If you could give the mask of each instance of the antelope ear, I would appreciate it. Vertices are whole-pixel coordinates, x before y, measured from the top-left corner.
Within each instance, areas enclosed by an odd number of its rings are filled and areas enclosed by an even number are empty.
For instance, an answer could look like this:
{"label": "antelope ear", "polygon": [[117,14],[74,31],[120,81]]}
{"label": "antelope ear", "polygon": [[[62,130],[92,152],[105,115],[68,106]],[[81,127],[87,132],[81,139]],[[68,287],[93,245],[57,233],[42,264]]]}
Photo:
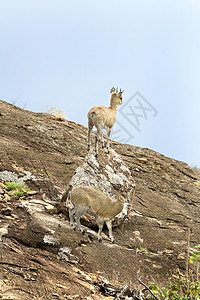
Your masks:
{"label": "antelope ear", "polygon": [[115,92],[115,88],[113,87],[112,86],[110,93],[111,93]]}

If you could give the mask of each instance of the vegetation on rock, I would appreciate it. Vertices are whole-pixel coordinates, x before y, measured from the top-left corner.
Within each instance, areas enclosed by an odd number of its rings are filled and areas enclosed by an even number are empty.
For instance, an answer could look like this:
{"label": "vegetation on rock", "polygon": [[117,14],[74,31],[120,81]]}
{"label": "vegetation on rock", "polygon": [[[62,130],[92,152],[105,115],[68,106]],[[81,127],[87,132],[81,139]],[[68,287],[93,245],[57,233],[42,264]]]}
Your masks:
{"label": "vegetation on rock", "polygon": [[10,196],[16,196],[21,197],[27,194],[27,192],[30,192],[31,191],[29,187],[23,182],[19,183],[15,182],[5,182],[5,189],[8,191],[14,191],[14,193],[10,193]]}

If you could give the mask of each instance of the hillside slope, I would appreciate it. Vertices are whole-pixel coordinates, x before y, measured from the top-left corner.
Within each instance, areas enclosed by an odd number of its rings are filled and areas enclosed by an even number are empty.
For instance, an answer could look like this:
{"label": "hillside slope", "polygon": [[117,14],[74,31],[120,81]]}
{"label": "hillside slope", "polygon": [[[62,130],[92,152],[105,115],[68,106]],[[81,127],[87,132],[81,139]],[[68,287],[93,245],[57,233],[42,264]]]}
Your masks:
{"label": "hillside slope", "polygon": [[[88,235],[82,236],[79,232],[75,232],[70,228],[66,212],[58,209],[59,198],[64,193],[70,180],[78,166],[82,165],[87,153],[86,137],[87,133],[87,128],[73,122],[57,119],[51,115],[26,111],[0,100],[0,179],[2,183],[17,178],[23,178],[32,190],[36,191],[37,195],[29,195],[22,198],[12,198],[5,200],[7,193],[3,184],[0,193],[1,206],[5,214],[0,214],[1,222],[2,242],[0,246],[2,266],[1,288],[4,296],[10,293],[10,297],[14,297],[13,286],[19,295],[17,299],[32,299],[38,295],[42,299],[54,299],[58,297],[62,299],[73,299],[77,294],[83,298],[100,299],[102,294],[98,290],[97,277],[101,275],[119,288],[126,284],[132,289],[137,286],[141,288],[136,277],[140,276],[145,283],[149,283],[157,274],[161,275],[156,279],[162,283],[165,279],[164,275],[178,268],[184,271],[187,246],[187,231],[191,228],[191,247],[200,242],[200,177],[198,171],[191,168],[185,163],[169,158],[149,149],[120,144],[116,142],[111,142],[111,147],[118,153],[129,168],[136,184],[136,192],[132,202],[132,213],[128,221],[113,229],[116,240],[114,245],[105,239],[103,244],[99,244],[96,239],[91,240]],[[8,269],[16,265],[32,267],[35,274],[34,281],[26,281],[24,275]],[[58,260],[58,251],[63,247],[70,247],[72,261],[65,262]],[[58,242],[44,242],[44,236],[52,232]],[[40,212],[37,204],[44,207]],[[12,209],[10,213],[5,213],[8,208]],[[56,208],[48,210],[47,205]],[[35,204],[30,209],[30,203]],[[86,274],[92,277],[86,279]],[[44,215],[48,218],[44,222]]]}

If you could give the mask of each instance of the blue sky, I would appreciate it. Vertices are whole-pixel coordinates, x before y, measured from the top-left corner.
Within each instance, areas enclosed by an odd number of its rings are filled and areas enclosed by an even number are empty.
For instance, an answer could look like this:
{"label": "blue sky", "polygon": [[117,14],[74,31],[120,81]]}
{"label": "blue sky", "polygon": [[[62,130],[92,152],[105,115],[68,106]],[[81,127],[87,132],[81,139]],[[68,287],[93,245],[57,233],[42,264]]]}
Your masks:
{"label": "blue sky", "polygon": [[[200,4],[199,0],[167,0],[100,0],[76,0],[72,1],[64,0],[0,0],[0,99],[36,112],[46,112],[48,108],[56,107],[64,111],[68,119],[87,126],[87,112],[93,105],[103,105],[108,106],[110,97],[110,90],[112,86],[118,86],[124,89],[124,105],[128,102],[126,106],[127,110],[121,106],[116,117],[119,123],[115,124],[114,131],[120,132],[119,140],[127,141],[125,133],[129,132],[133,138],[129,139],[130,144],[153,149],[167,156],[184,161],[193,166],[200,166],[199,150],[200,146],[200,138],[199,134],[200,120],[199,116],[200,108]],[[155,116],[152,110],[147,110],[145,115],[139,117],[139,131],[131,124],[137,121],[128,109],[132,109],[139,114],[137,97],[132,97],[138,92],[140,104],[145,99],[146,108],[153,108],[158,112]]]}

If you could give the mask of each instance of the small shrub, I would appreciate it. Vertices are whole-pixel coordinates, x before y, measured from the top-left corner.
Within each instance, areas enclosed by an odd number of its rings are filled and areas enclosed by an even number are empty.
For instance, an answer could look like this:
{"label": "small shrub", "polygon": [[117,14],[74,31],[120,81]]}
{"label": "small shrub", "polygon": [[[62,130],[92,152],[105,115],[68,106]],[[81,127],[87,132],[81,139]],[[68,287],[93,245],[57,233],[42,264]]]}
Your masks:
{"label": "small shrub", "polygon": [[8,191],[16,191],[10,196],[15,196],[20,197],[24,196],[26,193],[30,191],[30,189],[26,184],[22,182],[23,183],[11,182],[6,182],[5,185],[5,189]]}
{"label": "small shrub", "polygon": [[[168,283],[166,287],[159,287],[156,282],[149,284],[149,288],[156,297],[161,300],[172,300],[170,299],[177,300],[196,300],[200,299],[200,282],[196,281],[193,279],[193,275],[191,274],[190,278],[187,285],[185,276],[178,271],[177,271],[176,275],[172,275],[172,276],[168,278]],[[150,293],[147,297],[147,299],[151,300],[155,300],[155,299]]]}
{"label": "small shrub", "polygon": [[23,197],[26,193],[27,192],[21,191],[16,191],[14,195],[18,197]]}
{"label": "small shrub", "polygon": [[192,265],[193,263],[198,261],[200,257],[200,245],[199,243],[196,247],[195,245],[195,248],[190,257],[189,261]]}
{"label": "small shrub", "polygon": [[5,188],[7,191],[16,190],[22,188],[24,188],[25,184],[23,183],[10,182],[6,182],[5,184]]}
{"label": "small shrub", "polygon": [[[196,245],[193,250],[190,256],[190,228],[188,228],[188,245],[187,249],[186,270],[186,275],[182,274],[179,270],[171,276],[167,275],[168,277],[168,283],[166,287],[159,287],[155,281],[149,285],[149,290],[152,292],[148,294],[146,299],[152,300],[156,299],[163,300],[200,300],[200,289],[199,272],[200,248],[200,244]],[[192,263],[196,263],[196,273],[189,268],[189,264],[194,264]]]}

